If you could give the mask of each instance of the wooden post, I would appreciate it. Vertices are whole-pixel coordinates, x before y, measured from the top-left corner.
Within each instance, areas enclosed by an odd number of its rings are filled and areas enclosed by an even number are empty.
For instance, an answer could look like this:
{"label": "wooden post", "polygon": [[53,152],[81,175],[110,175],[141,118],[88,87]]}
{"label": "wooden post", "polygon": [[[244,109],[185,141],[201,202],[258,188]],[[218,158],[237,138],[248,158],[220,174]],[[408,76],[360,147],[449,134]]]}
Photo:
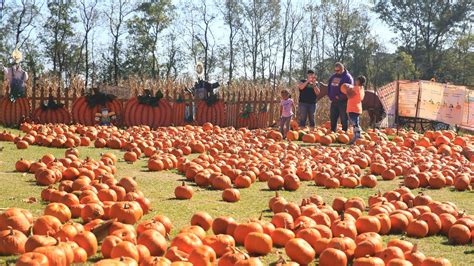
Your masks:
{"label": "wooden post", "polygon": [[241,102],[241,98],[242,96],[240,91],[238,91],[237,98],[236,104],[237,102],[236,112],[234,120],[234,127],[238,127],[237,122],[239,114],[240,116]]}
{"label": "wooden post", "polygon": [[32,89],[31,93],[31,97],[32,101],[31,99],[32,110],[33,112],[36,108],[36,91],[38,84],[37,82]]}
{"label": "wooden post", "polygon": [[70,98],[69,96],[71,92],[71,90],[74,86],[72,83],[71,85],[68,89],[64,91],[64,105],[67,110],[69,108],[69,104]]}
{"label": "wooden post", "polygon": [[56,90],[56,95],[57,93],[56,98],[56,100],[58,104],[61,103],[61,97],[62,99],[61,94],[61,90],[59,86],[58,86]]}
{"label": "wooden post", "polygon": [[[421,85],[421,81],[418,81],[418,95],[416,105],[415,122],[415,128],[413,129],[416,129],[416,125],[418,120],[419,110],[419,104],[421,100],[421,92],[422,94]],[[421,120],[420,119],[420,125],[422,129],[423,127],[423,125]]]}
{"label": "wooden post", "polygon": [[71,109],[72,107],[72,105],[77,98],[77,92],[78,94],[77,87],[78,86],[74,86],[73,88],[72,95],[72,101],[69,107],[67,108]]}
{"label": "wooden post", "polygon": [[270,111],[269,115],[270,119],[269,123],[272,123],[275,119],[274,120],[275,112],[274,114],[275,110],[275,105],[274,103],[275,99],[274,95],[274,91],[272,91],[270,95],[270,100],[269,113]]}
{"label": "wooden post", "polygon": [[397,80],[396,83],[396,98],[395,103],[396,101],[395,112],[395,122],[397,130],[397,136],[399,133],[399,100],[399,80]]}
{"label": "wooden post", "polygon": [[40,99],[40,105],[43,103],[44,99],[44,94],[45,86],[41,86],[40,89],[40,96],[39,101]]}

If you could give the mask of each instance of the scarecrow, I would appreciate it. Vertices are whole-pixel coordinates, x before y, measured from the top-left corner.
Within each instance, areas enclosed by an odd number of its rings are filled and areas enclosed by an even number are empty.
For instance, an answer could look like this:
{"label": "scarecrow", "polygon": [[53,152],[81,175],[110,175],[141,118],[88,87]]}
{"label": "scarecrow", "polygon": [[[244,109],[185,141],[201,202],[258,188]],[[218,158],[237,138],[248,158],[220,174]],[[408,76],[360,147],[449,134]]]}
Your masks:
{"label": "scarecrow", "polygon": [[95,116],[95,121],[98,122],[99,125],[104,126],[108,126],[112,125],[112,121],[114,121],[116,120],[116,116],[115,112],[110,112],[109,108],[103,107],[100,113],[96,113]]}
{"label": "scarecrow", "polygon": [[[200,100],[204,100],[209,101],[207,100],[217,99],[217,95],[218,89],[220,85],[218,82],[211,82],[204,80],[204,66],[202,62],[198,62],[195,67],[198,82],[197,80],[192,88],[185,88],[185,91],[193,95],[195,99]],[[193,121],[194,114],[196,113],[196,108],[193,103],[191,108],[187,108],[186,115],[187,121]]]}
{"label": "scarecrow", "polygon": [[9,84],[9,93],[10,101],[15,102],[17,98],[21,98],[26,96],[25,84],[28,79],[28,73],[22,69],[20,63],[23,57],[21,52],[16,48],[12,54],[13,64],[10,68],[3,67],[4,75],[7,80]]}

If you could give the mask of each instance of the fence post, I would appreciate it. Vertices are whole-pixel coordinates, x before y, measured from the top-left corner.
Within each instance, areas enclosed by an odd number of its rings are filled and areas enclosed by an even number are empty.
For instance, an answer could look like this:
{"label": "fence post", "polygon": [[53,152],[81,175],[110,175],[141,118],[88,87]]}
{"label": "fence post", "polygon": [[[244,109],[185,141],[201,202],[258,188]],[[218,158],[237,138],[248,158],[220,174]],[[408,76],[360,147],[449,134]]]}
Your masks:
{"label": "fence post", "polygon": [[68,88],[66,88],[68,89],[64,91],[64,105],[66,109],[69,109],[69,102],[70,98],[69,96],[71,89],[74,85],[73,84]]}
{"label": "fence post", "polygon": [[35,85],[36,86],[32,86],[31,94],[32,98],[31,107],[32,105],[32,113],[36,108],[36,90],[38,85],[38,81]]}
{"label": "fence post", "polygon": [[61,101],[61,90],[59,86],[58,86],[56,90],[57,96],[56,94],[57,102],[58,103],[62,102]]}
{"label": "fence post", "polygon": [[41,86],[40,89],[40,96],[39,98],[40,106],[44,100],[44,93],[45,95],[44,87],[46,86]]}
{"label": "fence post", "polygon": [[239,91],[237,95],[237,104],[235,118],[234,123],[234,127],[238,127],[240,125],[237,125],[238,117],[240,116],[241,104],[242,95],[240,91]]}

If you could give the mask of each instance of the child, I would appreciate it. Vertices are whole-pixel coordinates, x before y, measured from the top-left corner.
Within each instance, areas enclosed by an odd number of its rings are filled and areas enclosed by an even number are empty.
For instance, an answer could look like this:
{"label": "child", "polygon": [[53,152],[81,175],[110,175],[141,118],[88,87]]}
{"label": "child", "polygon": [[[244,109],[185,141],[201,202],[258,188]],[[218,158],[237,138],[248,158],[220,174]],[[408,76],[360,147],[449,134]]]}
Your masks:
{"label": "child", "polygon": [[282,97],[280,104],[281,108],[280,111],[280,131],[284,139],[286,135],[290,128],[290,123],[291,119],[294,114],[294,102],[289,93],[287,90],[282,90],[281,93],[281,99]]}
{"label": "child", "polygon": [[349,120],[353,127],[353,137],[349,144],[353,144],[358,139],[361,137],[361,131],[359,118],[362,113],[362,101],[365,95],[364,89],[364,85],[367,79],[363,76],[358,76],[355,81],[355,85],[351,85],[346,83],[341,86],[341,92],[347,95],[348,99],[347,106],[347,110],[346,108],[348,114]]}

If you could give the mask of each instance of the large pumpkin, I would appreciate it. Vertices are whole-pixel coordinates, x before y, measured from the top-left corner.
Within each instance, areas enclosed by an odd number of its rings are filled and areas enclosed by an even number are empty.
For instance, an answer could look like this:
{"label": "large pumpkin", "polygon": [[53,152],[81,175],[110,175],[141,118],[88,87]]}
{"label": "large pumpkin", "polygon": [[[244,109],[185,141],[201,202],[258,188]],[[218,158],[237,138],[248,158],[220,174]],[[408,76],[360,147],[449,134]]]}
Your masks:
{"label": "large pumpkin", "polygon": [[181,95],[173,104],[172,121],[173,125],[176,126],[181,126],[186,124],[185,113],[186,108],[186,104],[182,98],[181,99]]}
{"label": "large pumpkin", "polygon": [[170,103],[166,99],[162,99],[163,95],[158,90],[156,96],[152,96],[150,91],[146,90],[144,95],[139,96],[132,98],[125,103],[123,116],[124,118],[124,123],[126,126],[147,125],[153,128],[156,128],[162,126],[167,126],[171,125],[172,121],[172,108]]}
{"label": "large pumpkin", "polygon": [[[100,113],[102,108],[108,108],[109,112],[113,112],[117,115],[120,115],[122,112],[122,103],[113,96],[95,91],[97,92],[80,97],[73,102],[72,107],[72,118],[75,123],[91,126],[96,124],[95,117],[96,113]],[[118,117],[117,121],[120,121],[120,117]]]}
{"label": "large pumpkin", "polygon": [[261,109],[259,113],[257,115],[257,128],[266,128],[270,125],[269,124],[268,120],[269,114],[267,110],[266,105],[265,107]]}
{"label": "large pumpkin", "polygon": [[50,97],[47,104],[41,106],[37,108],[33,111],[32,118],[34,122],[42,124],[53,123],[58,123],[69,124],[71,121],[71,117],[68,110],[61,104],[56,103],[52,97]]}
{"label": "large pumpkin", "polygon": [[14,103],[11,101],[9,96],[7,95],[0,99],[0,124],[7,126],[19,125],[25,118],[29,117],[31,107],[28,98],[17,98]]}
{"label": "large pumpkin", "polygon": [[215,125],[224,126],[225,124],[225,105],[223,101],[218,99],[214,97],[209,99],[205,101],[198,101],[196,108],[196,120],[199,125],[202,125],[207,122],[211,123]]}
{"label": "large pumpkin", "polygon": [[239,115],[237,119],[237,127],[239,128],[246,127],[250,129],[253,129],[258,127],[258,117],[256,113],[254,112],[249,104],[247,104],[244,109]]}

